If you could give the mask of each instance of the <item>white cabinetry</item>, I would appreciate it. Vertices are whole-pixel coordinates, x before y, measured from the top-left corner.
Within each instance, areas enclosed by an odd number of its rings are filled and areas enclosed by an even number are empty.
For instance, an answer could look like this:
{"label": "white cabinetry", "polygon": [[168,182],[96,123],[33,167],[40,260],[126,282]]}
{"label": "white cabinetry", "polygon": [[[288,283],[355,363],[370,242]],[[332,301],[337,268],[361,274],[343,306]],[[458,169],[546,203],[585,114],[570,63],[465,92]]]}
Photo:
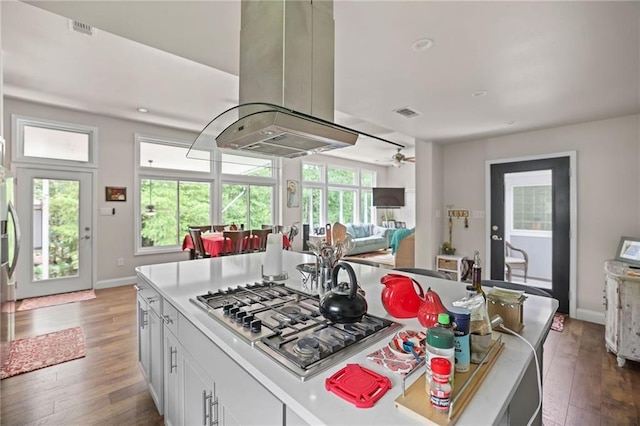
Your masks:
{"label": "white cabinetry", "polygon": [[161,300],[157,292],[149,286],[144,285],[137,285],[138,294],[137,298],[138,348],[138,360],[145,378],[148,384],[151,395],[160,414],[163,414],[163,379],[164,375],[163,356],[163,330],[160,315]]}
{"label": "white cabinetry", "polygon": [[[160,412],[164,412],[165,424],[169,426],[190,425],[222,425],[227,426],[249,424],[267,425],[271,424],[284,425],[284,404],[273,395],[237,364],[173,306],[166,300],[155,300],[150,307],[149,298],[159,296],[145,281],[138,280],[138,319],[139,361],[153,397]],[[154,367],[158,366],[153,354],[158,354],[161,380],[157,379]],[[154,311],[153,305],[159,307],[161,312]],[[247,409],[247,401],[251,401],[251,409]],[[157,325],[158,331],[151,324]]]}
{"label": "white cabinetry", "polygon": [[465,267],[466,257],[462,256],[452,255],[436,255],[436,270],[439,271],[448,273],[452,278],[453,280],[460,281],[462,280],[462,277],[465,271]]}
{"label": "white cabinetry", "polygon": [[627,359],[640,361],[640,335],[638,331],[640,327],[640,278],[639,271],[630,269],[627,264],[615,261],[606,261],[605,266],[605,328],[605,340],[606,348],[616,354],[619,367],[623,367]]}

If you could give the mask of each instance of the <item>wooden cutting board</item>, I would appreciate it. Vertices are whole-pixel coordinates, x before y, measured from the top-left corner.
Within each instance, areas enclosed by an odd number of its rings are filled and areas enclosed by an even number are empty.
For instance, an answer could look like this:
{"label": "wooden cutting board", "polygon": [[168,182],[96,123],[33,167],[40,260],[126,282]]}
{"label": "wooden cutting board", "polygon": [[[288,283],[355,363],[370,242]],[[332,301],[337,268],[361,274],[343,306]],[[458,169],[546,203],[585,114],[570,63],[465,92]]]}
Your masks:
{"label": "wooden cutting board", "polygon": [[[471,364],[471,369],[467,372],[461,373],[455,372],[454,384],[451,398],[454,402],[450,418],[445,414],[436,410],[431,407],[425,385],[426,378],[424,373],[406,390],[404,396],[400,395],[395,401],[395,406],[402,411],[404,411],[416,416],[422,420],[426,420],[428,424],[434,424],[442,426],[453,425],[469,402],[484,379],[495,363],[504,347],[504,343],[494,341],[493,349],[488,358],[487,362],[483,364]],[[475,370],[479,371],[474,375]]]}

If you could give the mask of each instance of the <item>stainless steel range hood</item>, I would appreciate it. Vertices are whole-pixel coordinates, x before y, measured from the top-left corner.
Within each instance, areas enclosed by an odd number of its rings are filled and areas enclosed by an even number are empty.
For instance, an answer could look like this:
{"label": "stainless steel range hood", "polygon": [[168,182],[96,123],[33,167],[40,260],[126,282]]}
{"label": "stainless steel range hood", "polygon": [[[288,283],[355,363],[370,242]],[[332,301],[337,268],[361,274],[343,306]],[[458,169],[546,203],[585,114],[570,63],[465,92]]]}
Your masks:
{"label": "stainless steel range hood", "polygon": [[359,135],[365,135],[401,147],[401,145],[333,123],[334,101],[334,29],[332,0],[268,0],[264,1],[242,0],[241,10],[240,65],[240,105],[223,112],[208,124],[194,142],[187,156],[191,158],[198,158],[202,151],[210,151],[216,148],[232,149],[280,157],[291,158],[355,145]]}

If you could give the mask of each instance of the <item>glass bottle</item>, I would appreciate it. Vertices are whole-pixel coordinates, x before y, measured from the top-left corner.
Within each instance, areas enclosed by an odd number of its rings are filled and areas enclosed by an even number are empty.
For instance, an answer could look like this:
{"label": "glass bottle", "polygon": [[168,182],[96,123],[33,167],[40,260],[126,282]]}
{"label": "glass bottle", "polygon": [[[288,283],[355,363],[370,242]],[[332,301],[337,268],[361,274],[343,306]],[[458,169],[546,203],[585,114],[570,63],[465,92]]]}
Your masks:
{"label": "glass bottle", "polygon": [[474,262],[472,268],[472,284],[477,294],[481,294],[486,301],[486,295],[483,290],[481,285],[481,281],[482,269],[478,250],[474,252]]}

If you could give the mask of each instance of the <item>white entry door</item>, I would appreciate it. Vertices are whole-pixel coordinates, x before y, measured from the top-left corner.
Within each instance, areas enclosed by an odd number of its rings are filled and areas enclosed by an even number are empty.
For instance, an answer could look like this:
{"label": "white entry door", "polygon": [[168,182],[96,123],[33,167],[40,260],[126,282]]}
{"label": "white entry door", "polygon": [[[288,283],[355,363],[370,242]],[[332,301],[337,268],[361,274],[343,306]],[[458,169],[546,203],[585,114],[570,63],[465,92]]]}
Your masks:
{"label": "white entry door", "polygon": [[17,209],[22,225],[21,251],[17,269],[17,298],[21,299],[88,289],[93,288],[92,257],[93,238],[92,225],[92,173],[82,172],[19,168],[17,172]]}

